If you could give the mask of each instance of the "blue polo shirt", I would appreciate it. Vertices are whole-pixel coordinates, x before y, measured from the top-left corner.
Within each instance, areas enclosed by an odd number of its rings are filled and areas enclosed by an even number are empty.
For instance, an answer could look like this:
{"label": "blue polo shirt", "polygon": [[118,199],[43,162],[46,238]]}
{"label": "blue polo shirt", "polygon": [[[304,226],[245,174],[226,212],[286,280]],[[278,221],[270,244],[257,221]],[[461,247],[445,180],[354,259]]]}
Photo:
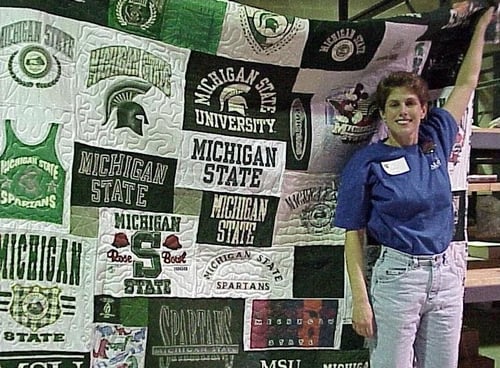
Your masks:
{"label": "blue polo shirt", "polygon": [[362,148],[352,156],[342,173],[334,222],[336,226],[350,230],[366,228],[369,235],[381,244],[409,254],[418,255],[439,254],[447,248],[452,238],[453,228],[453,208],[451,187],[447,165],[458,129],[454,119],[445,109],[433,108],[429,111],[427,120],[421,123],[418,144],[405,147],[393,147],[380,142]]}

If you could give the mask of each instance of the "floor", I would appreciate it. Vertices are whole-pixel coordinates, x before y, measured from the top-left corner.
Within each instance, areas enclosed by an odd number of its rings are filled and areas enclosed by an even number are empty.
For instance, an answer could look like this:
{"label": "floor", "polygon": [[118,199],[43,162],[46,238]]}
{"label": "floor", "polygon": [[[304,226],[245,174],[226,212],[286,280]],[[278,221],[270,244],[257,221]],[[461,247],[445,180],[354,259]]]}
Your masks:
{"label": "floor", "polygon": [[496,302],[492,303],[466,304],[464,311],[464,325],[468,327],[477,329],[479,331],[480,343],[479,351],[481,355],[491,358],[495,360],[495,368],[500,368],[500,302]]}

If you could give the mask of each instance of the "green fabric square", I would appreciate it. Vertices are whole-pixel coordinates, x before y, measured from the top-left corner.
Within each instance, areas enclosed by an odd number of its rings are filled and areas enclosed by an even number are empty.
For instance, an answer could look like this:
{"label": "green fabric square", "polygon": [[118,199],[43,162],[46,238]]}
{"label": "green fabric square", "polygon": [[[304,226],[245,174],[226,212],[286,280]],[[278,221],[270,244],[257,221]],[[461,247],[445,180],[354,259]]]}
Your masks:
{"label": "green fabric square", "polygon": [[169,44],[211,54],[215,54],[218,48],[222,26],[224,19],[227,3],[220,1],[196,0],[187,2],[182,0],[173,0],[168,2],[163,15],[163,24],[160,39]]}

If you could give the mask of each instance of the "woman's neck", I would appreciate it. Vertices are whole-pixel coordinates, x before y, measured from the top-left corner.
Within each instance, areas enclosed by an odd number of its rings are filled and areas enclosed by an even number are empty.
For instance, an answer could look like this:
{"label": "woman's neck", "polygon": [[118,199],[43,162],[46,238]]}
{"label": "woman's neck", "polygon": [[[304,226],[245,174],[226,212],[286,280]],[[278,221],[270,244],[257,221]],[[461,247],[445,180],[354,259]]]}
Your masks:
{"label": "woman's neck", "polygon": [[403,137],[405,138],[399,137],[394,137],[393,135],[389,134],[388,138],[383,142],[387,145],[395,147],[399,147],[410,146],[414,145],[418,143],[418,137],[409,136]]}

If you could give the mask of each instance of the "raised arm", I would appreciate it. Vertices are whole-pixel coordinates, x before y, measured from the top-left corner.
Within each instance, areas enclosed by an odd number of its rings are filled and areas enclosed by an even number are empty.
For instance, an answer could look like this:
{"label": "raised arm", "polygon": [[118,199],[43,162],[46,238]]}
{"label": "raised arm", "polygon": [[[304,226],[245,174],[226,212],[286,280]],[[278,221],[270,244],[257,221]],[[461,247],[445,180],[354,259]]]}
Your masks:
{"label": "raised arm", "polygon": [[365,239],[365,229],[361,230],[352,230],[346,231],[345,250],[345,254],[352,295],[352,317],[353,327],[357,334],[367,337],[373,336],[374,332],[374,323],[373,312],[370,304],[365,280],[364,263],[363,246]]}
{"label": "raised arm", "polygon": [[491,7],[481,16],[475,28],[470,44],[466,53],[458,74],[455,85],[443,108],[449,111],[453,116],[457,122],[460,121],[466,109],[473,92],[477,86],[482,62],[485,32],[492,18],[492,16],[495,8]]}

